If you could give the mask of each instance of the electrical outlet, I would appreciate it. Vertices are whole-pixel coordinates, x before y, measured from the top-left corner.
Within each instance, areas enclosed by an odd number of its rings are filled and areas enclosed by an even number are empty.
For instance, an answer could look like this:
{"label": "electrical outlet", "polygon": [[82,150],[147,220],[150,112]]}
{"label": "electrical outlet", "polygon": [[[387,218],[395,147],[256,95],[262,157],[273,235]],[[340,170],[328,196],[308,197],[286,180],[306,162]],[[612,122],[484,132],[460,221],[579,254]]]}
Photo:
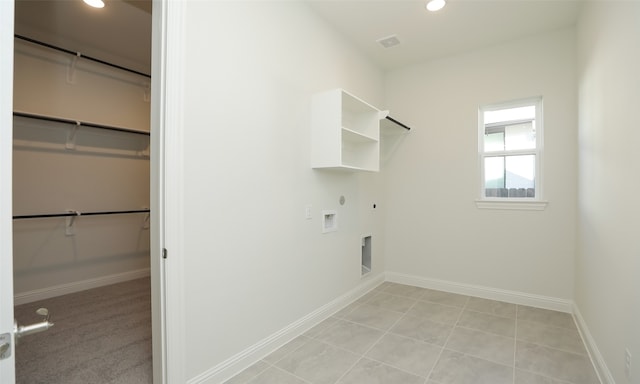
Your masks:
{"label": "electrical outlet", "polygon": [[309,220],[310,219],[312,218],[312,206],[310,205],[306,205],[305,208],[305,219]]}
{"label": "electrical outlet", "polygon": [[631,380],[631,366],[632,356],[628,348],[626,349],[625,350],[625,374],[628,380]]}

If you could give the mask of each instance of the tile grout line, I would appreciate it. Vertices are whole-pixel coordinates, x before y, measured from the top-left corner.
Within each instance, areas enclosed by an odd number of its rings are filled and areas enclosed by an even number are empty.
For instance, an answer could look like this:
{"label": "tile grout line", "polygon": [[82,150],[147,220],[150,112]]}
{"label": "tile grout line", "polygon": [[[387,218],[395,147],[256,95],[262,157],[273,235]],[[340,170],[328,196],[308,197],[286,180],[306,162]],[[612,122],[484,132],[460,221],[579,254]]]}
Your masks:
{"label": "tile grout line", "polygon": [[[292,376],[308,384],[315,384],[301,377],[297,376],[297,375],[282,368],[272,365],[272,368],[276,369]],[[247,384],[249,383],[248,381]]]}
{"label": "tile grout line", "polygon": [[439,355],[426,378],[425,383],[426,384],[427,384],[435,368],[439,362],[445,349],[445,348],[449,341],[456,327],[460,320],[469,301],[469,297],[467,295],[467,299],[464,305],[461,309],[457,319],[452,328],[447,338],[443,344]]}
{"label": "tile grout line", "polygon": [[[389,330],[393,328],[406,314],[404,312],[402,316],[401,316],[383,332],[381,336],[365,351],[361,354],[360,358],[356,360],[354,364],[347,369],[338,379],[334,384],[338,384],[361,360],[365,358],[367,353],[373,349],[389,332]],[[413,308],[417,302],[416,300],[409,309]],[[384,309],[383,307],[379,309]]]}

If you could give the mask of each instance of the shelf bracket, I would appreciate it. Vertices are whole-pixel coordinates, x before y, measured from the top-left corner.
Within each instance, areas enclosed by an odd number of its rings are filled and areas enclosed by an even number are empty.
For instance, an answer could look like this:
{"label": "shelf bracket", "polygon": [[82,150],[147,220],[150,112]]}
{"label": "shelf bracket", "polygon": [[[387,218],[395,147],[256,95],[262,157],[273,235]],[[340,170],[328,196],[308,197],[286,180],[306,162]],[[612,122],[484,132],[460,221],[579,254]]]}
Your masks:
{"label": "shelf bracket", "polygon": [[71,236],[75,235],[75,226],[74,226],[76,218],[81,215],[81,213],[77,211],[71,210],[67,211],[76,215],[74,216],[67,216],[65,219],[66,226],[65,227],[65,235],[67,236]]}
{"label": "shelf bracket", "polygon": [[[150,227],[150,213],[147,213],[144,218],[143,223],[141,228],[144,229],[149,229]],[[142,209],[146,209],[148,208],[144,208]]]}
{"label": "shelf bracket", "polygon": [[71,150],[75,150],[76,148],[76,134],[78,130],[81,125],[81,122],[77,121],[76,120],[76,125],[69,128],[68,132],[67,133],[67,138],[65,146],[66,149]]}
{"label": "shelf bracket", "polygon": [[81,56],[81,55],[78,51],[71,61],[67,71],[67,79],[66,79],[68,84],[76,84],[76,67],[78,60]]}
{"label": "shelf bracket", "polygon": [[151,88],[151,86],[150,82],[147,82],[143,83],[143,101],[148,102],[150,102]]}
{"label": "shelf bracket", "polygon": [[142,148],[137,151],[137,155],[140,157],[149,157],[150,155],[150,146],[148,138],[142,138],[140,142],[140,147],[138,148]]}

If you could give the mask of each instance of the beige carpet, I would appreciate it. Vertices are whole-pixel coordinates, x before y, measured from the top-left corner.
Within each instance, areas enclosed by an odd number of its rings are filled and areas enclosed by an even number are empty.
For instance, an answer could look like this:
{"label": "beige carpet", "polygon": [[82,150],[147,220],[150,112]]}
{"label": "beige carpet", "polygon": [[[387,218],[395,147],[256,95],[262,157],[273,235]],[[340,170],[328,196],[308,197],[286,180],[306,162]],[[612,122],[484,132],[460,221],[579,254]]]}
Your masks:
{"label": "beige carpet", "polygon": [[20,340],[16,348],[16,368],[17,384],[152,384],[152,365],[150,287],[149,278],[131,281],[22,305],[15,308],[15,316],[20,324],[30,324],[41,320],[34,312],[39,306],[48,308],[55,326],[46,332],[27,336]]}

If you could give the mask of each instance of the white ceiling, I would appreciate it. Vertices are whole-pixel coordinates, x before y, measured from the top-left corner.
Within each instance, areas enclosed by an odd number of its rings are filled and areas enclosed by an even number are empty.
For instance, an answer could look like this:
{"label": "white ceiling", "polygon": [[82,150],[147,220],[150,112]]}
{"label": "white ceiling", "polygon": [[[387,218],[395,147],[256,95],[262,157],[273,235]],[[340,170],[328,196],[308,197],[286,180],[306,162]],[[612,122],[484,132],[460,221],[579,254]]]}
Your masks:
{"label": "white ceiling", "polygon": [[[580,6],[580,0],[449,0],[444,10],[434,13],[425,10],[425,1],[405,0],[298,0],[306,3],[358,49],[384,69],[392,69],[484,47],[575,24]],[[150,73],[151,47],[151,0],[106,0],[107,6],[99,10],[88,7],[80,0],[16,0],[16,33],[21,34],[147,73]],[[385,49],[375,40],[396,34],[401,44]]]}
{"label": "white ceiling", "polygon": [[90,8],[80,0],[17,0],[15,4],[15,33],[67,49],[146,73],[150,73],[151,53],[151,18],[149,5],[151,1],[140,1],[132,0],[125,2],[118,0],[106,0],[106,6],[101,9]]}
{"label": "white ceiling", "polygon": [[[366,55],[384,69],[392,69],[505,42],[547,31],[574,25],[577,19],[581,2],[577,0],[449,0],[445,8],[437,12],[430,12],[425,9],[426,1],[404,0],[350,0],[346,1],[326,0],[311,0],[311,7]],[[384,49],[376,40],[395,34],[400,41],[399,45]]]}

